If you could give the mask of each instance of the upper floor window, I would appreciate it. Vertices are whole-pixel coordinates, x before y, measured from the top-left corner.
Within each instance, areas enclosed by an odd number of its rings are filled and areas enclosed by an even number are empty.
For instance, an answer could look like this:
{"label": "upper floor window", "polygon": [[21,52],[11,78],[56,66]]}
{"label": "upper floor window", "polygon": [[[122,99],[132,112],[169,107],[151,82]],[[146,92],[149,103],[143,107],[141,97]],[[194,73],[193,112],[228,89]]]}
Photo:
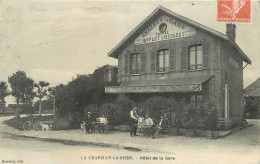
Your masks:
{"label": "upper floor window", "polygon": [[106,71],[105,78],[106,81],[111,82],[112,80],[112,70],[111,69],[107,69]]}
{"label": "upper floor window", "polygon": [[159,50],[158,52],[157,59],[158,63],[157,61],[157,66],[158,70],[156,71],[161,72],[168,71],[169,69],[169,50],[167,49],[163,50]]}
{"label": "upper floor window", "polygon": [[189,47],[189,69],[202,69],[202,46],[200,45],[195,45],[197,46],[193,46]]}
{"label": "upper floor window", "polygon": [[141,71],[141,57],[140,53],[134,53],[136,54],[131,54],[130,58],[131,62],[130,60],[131,66],[131,74],[139,74]]}

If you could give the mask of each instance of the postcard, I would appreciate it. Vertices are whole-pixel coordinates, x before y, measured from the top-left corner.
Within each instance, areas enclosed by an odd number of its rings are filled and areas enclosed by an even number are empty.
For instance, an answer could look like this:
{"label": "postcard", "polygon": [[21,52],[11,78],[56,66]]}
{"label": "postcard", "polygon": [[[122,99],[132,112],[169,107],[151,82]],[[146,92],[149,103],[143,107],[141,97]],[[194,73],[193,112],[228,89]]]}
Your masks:
{"label": "postcard", "polygon": [[255,0],[181,1],[117,1],[51,0],[47,1],[29,0],[16,1],[8,0],[0,0],[0,152],[0,163],[32,164],[111,163],[200,163],[255,164],[260,163],[260,52],[260,2]]}

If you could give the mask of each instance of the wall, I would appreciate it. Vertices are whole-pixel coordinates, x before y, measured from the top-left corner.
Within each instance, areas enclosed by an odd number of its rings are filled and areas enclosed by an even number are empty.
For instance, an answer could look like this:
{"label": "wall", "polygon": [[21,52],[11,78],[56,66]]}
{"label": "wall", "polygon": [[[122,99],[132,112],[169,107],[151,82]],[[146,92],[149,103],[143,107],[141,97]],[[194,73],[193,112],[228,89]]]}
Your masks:
{"label": "wall", "polygon": [[221,45],[221,54],[222,70],[221,68],[223,79],[223,81],[222,88],[225,83],[228,84],[229,94],[229,111],[228,115],[230,120],[229,121],[230,127],[232,127],[242,123],[243,115],[244,111],[243,104],[243,60],[241,56],[238,53],[231,45],[226,43],[227,42],[222,42]]}
{"label": "wall", "polygon": [[[118,78],[121,83],[121,86],[125,85],[128,86],[139,84],[144,81],[148,81],[170,79],[186,77],[195,77],[205,75],[215,75],[210,81],[203,85],[202,93],[203,95],[203,103],[205,104],[210,101],[214,101],[218,110],[219,117],[223,117],[222,116],[223,111],[221,101],[221,92],[217,92],[221,89],[221,78],[218,74],[221,66],[220,63],[220,41],[216,38],[201,31],[197,30],[195,36],[190,37],[158,42],[141,45],[135,45],[133,41],[123,50],[119,53],[118,64]],[[167,49],[174,50],[174,67],[167,72],[161,73],[156,72],[156,64],[155,52],[160,49]],[[188,65],[188,47],[197,44],[202,44],[203,48],[203,70],[193,71],[187,69]],[[129,74],[130,66],[130,59],[129,57],[131,53],[140,53],[144,55],[145,63],[141,66],[143,70],[139,75],[133,75]]]}

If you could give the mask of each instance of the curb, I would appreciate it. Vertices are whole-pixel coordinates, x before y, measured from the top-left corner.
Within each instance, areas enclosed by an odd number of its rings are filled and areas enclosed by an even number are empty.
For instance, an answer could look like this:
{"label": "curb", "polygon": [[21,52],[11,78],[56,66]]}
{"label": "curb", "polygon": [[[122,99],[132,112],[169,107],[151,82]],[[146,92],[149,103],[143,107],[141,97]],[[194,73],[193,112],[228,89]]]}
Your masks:
{"label": "curb", "polygon": [[4,132],[0,132],[0,133],[5,134],[11,135],[19,137],[29,138],[36,139],[42,141],[44,141],[57,142],[69,145],[82,145],[80,146],[89,145],[103,147],[111,147],[120,149],[119,148],[119,144],[104,143],[90,142],[86,141],[72,140],[63,139],[51,138],[43,138],[32,136],[21,135],[12,133]]}
{"label": "curb", "polygon": [[231,131],[223,135],[219,136],[219,138],[223,138],[236,132],[245,128],[253,126],[253,124],[246,124],[243,126],[239,127],[232,130],[229,130]]}
{"label": "curb", "polygon": [[145,145],[146,146],[136,144],[128,143],[117,144],[92,142],[76,140],[61,139],[53,138],[44,138],[32,136],[23,135],[7,132],[0,132],[2,134],[6,134],[19,137],[26,138],[37,139],[35,140],[44,141],[55,142],[62,143],[68,145],[75,145],[84,146],[88,145],[102,147],[110,147],[118,149],[126,149],[126,150],[130,149],[134,151],[152,152],[163,153],[171,153],[167,151],[161,151],[163,150],[153,148]]}

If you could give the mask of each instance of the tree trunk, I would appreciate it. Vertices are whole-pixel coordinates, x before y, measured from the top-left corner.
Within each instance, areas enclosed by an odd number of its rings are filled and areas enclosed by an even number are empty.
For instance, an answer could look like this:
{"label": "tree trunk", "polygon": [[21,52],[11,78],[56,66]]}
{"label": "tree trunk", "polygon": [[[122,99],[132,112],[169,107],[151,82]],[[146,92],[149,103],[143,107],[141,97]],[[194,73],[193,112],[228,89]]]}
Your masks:
{"label": "tree trunk", "polygon": [[16,103],[17,101],[16,113],[16,117],[19,118],[20,118],[19,109],[19,98],[17,98]]}
{"label": "tree trunk", "polygon": [[43,114],[42,113],[41,101],[41,97],[39,100],[39,115]]}
{"label": "tree trunk", "polygon": [[54,107],[53,112],[54,110],[54,114],[56,117],[56,109],[55,102],[55,98],[54,101]]}

